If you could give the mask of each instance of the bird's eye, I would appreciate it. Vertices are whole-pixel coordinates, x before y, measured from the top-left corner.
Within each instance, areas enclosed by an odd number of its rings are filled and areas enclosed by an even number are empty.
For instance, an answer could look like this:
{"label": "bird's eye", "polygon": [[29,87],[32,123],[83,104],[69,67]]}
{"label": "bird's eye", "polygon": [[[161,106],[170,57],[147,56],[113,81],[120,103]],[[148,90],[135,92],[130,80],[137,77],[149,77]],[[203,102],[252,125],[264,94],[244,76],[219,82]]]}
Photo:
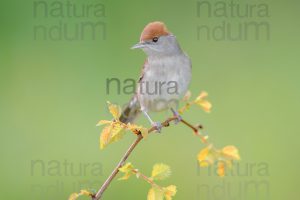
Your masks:
{"label": "bird's eye", "polygon": [[154,37],[152,40],[153,42],[157,42],[158,41],[158,37]]}

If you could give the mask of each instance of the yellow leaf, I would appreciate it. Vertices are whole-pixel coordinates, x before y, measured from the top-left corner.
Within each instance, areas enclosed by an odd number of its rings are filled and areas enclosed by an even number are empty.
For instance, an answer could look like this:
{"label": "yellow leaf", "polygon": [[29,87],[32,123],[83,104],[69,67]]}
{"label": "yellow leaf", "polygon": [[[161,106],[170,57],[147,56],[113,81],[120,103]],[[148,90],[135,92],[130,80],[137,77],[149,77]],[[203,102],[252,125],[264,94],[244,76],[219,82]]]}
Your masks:
{"label": "yellow leaf", "polygon": [[96,126],[100,126],[106,124],[111,124],[112,122],[113,121],[105,120],[100,120],[96,125]]}
{"label": "yellow leaf", "polygon": [[123,176],[117,180],[126,180],[130,178],[133,173],[129,172],[130,173],[125,173],[124,176]]}
{"label": "yellow leaf", "polygon": [[133,165],[129,162],[130,163],[127,163],[121,167],[120,166],[119,171],[124,173],[124,176],[118,179],[119,180],[125,180],[129,179],[132,174],[133,176],[133,174],[132,170],[134,169]]}
{"label": "yellow leaf", "polygon": [[207,147],[200,151],[197,158],[198,158],[199,164],[202,167],[206,167],[214,163],[215,158],[214,157],[214,156],[211,151],[212,151],[212,149],[210,145],[209,147]]}
{"label": "yellow leaf", "polygon": [[76,200],[80,195],[76,193],[72,193],[69,198],[68,200]]}
{"label": "yellow leaf", "polygon": [[111,126],[107,126],[103,128],[100,138],[100,148],[102,149],[106,147],[110,142],[111,138],[111,131],[112,127]]}
{"label": "yellow leaf", "polygon": [[90,196],[92,195],[92,193],[86,190],[81,190],[80,193],[81,195]]}
{"label": "yellow leaf", "polygon": [[129,162],[127,163],[121,167],[120,166],[119,171],[126,173],[133,170],[134,169],[133,165]]}
{"label": "yellow leaf", "polygon": [[196,104],[200,106],[204,111],[209,112],[211,111],[212,105],[210,102],[205,99],[208,95],[208,93],[206,92],[201,92],[199,96],[198,96],[194,102]]}
{"label": "yellow leaf", "polygon": [[212,105],[211,103],[205,100],[202,100],[195,103],[200,106],[201,106],[204,111],[209,112],[211,111]]}
{"label": "yellow leaf", "polygon": [[171,172],[170,167],[168,165],[162,164],[155,164],[153,168],[151,178],[154,180],[162,180],[170,176]]}
{"label": "yellow leaf", "polygon": [[182,114],[187,110],[190,108],[191,104],[190,103],[186,103],[186,105],[185,105],[180,109],[177,111],[181,114]]}
{"label": "yellow leaf", "polygon": [[113,142],[115,142],[119,140],[123,137],[125,129],[124,129],[123,125],[124,124],[118,121],[117,122],[113,122],[109,125],[103,128],[100,138],[100,148],[102,149],[106,147],[109,144]]}
{"label": "yellow leaf", "polygon": [[202,164],[202,162],[206,160],[207,156],[209,153],[209,149],[207,148],[205,148],[201,150],[198,155],[198,160],[200,163],[200,167]]}
{"label": "yellow leaf", "polygon": [[219,161],[218,164],[217,173],[220,177],[224,177],[225,175],[225,163],[223,161]]}
{"label": "yellow leaf", "polygon": [[122,123],[116,122],[112,124],[112,128],[111,133],[112,131],[111,136],[112,134],[111,142],[115,142],[121,139],[122,138],[124,134],[123,134],[125,130]]}
{"label": "yellow leaf", "polygon": [[235,146],[227,146],[222,149],[222,154],[223,152],[224,156],[229,157],[232,159],[236,160],[240,160],[240,156],[238,150]]}
{"label": "yellow leaf", "polygon": [[201,151],[198,155],[198,160],[201,167],[205,167],[211,165],[216,161],[217,161],[217,174],[221,177],[225,176],[225,172],[227,168],[231,168],[233,160],[239,160],[240,158],[237,148],[233,146],[227,146],[222,149],[223,150],[216,149],[211,145]]}
{"label": "yellow leaf", "polygon": [[83,195],[88,196],[92,196],[92,193],[87,190],[81,190],[80,193],[75,193],[71,194],[68,200],[76,200],[78,197]]}
{"label": "yellow leaf", "polygon": [[120,114],[121,116],[121,111],[120,107],[114,104],[109,103],[111,102],[106,102],[108,103],[109,110],[110,112],[113,116],[115,120],[119,120]]}
{"label": "yellow leaf", "polygon": [[163,195],[164,195],[163,191],[159,190],[159,189],[152,187],[149,191],[148,193],[147,200],[163,200]]}
{"label": "yellow leaf", "polygon": [[165,189],[165,195],[164,193],[166,200],[172,200],[172,197],[176,195],[177,190],[175,185],[171,185],[169,186],[163,189]]}
{"label": "yellow leaf", "polygon": [[141,133],[143,137],[143,138],[147,138],[148,134],[148,129],[144,127],[133,124],[127,124],[128,129],[129,129],[136,134]]}
{"label": "yellow leaf", "polygon": [[208,93],[206,91],[202,91],[197,98],[202,99],[206,98],[207,96],[208,98]]}

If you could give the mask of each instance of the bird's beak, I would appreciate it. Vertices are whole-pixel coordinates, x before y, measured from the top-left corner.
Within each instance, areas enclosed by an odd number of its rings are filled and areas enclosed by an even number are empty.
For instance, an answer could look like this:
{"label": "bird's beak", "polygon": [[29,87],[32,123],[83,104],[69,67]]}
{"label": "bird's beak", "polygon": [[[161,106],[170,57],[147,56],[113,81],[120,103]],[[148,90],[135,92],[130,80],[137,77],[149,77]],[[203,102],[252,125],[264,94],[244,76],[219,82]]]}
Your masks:
{"label": "bird's beak", "polygon": [[131,47],[131,49],[138,49],[146,47],[146,43],[145,42],[142,42],[138,43]]}

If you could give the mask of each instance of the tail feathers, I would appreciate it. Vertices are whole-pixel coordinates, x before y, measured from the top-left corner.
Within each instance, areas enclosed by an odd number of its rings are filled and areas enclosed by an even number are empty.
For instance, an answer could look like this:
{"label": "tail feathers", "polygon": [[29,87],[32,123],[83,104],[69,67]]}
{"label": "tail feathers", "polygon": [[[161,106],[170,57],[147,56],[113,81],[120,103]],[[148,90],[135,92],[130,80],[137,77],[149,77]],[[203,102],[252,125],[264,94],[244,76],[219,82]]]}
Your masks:
{"label": "tail feathers", "polygon": [[122,113],[120,117],[120,121],[127,124],[133,122],[137,117],[141,111],[140,110],[140,105],[135,95],[131,100],[129,104],[125,108]]}

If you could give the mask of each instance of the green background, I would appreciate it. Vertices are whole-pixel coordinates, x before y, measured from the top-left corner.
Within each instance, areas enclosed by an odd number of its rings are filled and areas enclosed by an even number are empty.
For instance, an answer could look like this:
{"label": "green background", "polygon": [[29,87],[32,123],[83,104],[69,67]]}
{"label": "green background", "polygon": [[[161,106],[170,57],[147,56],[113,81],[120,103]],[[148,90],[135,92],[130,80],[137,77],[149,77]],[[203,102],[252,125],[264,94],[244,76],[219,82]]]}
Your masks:
{"label": "green background", "polygon": [[[201,123],[213,143],[218,147],[233,144],[239,148],[242,159],[239,165],[239,174],[226,177],[222,179],[197,168],[196,155],[204,146],[193,136],[192,132],[181,124],[165,129],[162,134],[152,135],[138,146],[129,159],[138,169],[149,175],[154,164],[162,162],[171,166],[173,172],[171,178],[158,183],[162,185],[175,184],[179,190],[175,199],[211,200],[218,199],[255,199],[258,193],[257,199],[296,199],[299,195],[299,130],[300,93],[299,68],[300,2],[295,0],[279,1],[259,1],[268,5],[269,17],[240,18],[236,17],[197,17],[197,1],[168,0],[158,1],[101,1],[105,6],[105,17],[71,18],[33,17],[33,1],[1,0],[0,7],[1,34],[0,43],[0,102],[1,164],[0,199],[67,199],[70,194],[79,190],[78,181],[92,184],[86,187],[97,189],[110,173],[135,136],[128,133],[124,139],[100,152],[98,144],[101,128],[95,126],[98,120],[111,118],[106,107],[106,100],[123,105],[128,101],[131,95],[115,93],[106,94],[106,79],[115,77],[123,81],[128,78],[137,79],[145,57],[142,52],[129,50],[138,41],[140,33],[147,23],[156,20],[164,21],[168,27],[177,37],[182,47],[189,55],[193,63],[193,78],[190,88],[195,97],[202,90],[209,92],[209,98],[213,105],[213,111],[208,115],[196,107],[184,114],[184,118],[193,123]],[[33,40],[33,27],[38,24],[49,26],[57,24],[60,20],[70,25],[84,21],[101,21],[106,23],[106,39],[100,38],[93,40],[55,41],[49,40]],[[233,25],[250,21],[260,22],[265,21],[270,24],[270,39],[256,40],[252,38],[245,40],[233,41],[229,40],[217,41],[197,38],[197,26],[202,25],[216,26],[224,20]],[[104,195],[104,199],[145,199],[150,186],[143,181],[133,178],[126,182],[114,181]],[[64,172],[63,164],[66,159],[77,172],[85,164],[101,163],[102,169],[100,175],[96,176],[88,169],[77,176],[70,174],[70,167]],[[269,198],[265,197],[266,193],[264,186],[258,190],[244,188],[250,181],[255,184],[266,183],[269,189]],[[51,161],[60,164],[61,175],[48,172]],[[152,115],[154,119],[161,120],[167,117],[168,112]],[[36,160],[40,160],[45,169],[44,176],[40,167],[31,163]],[[99,1],[72,1],[78,6]],[[142,117],[137,123],[147,125],[147,121]],[[243,7],[248,1],[236,1]],[[209,192],[205,192],[204,187],[208,188]],[[258,0],[251,3],[258,4]]]}

